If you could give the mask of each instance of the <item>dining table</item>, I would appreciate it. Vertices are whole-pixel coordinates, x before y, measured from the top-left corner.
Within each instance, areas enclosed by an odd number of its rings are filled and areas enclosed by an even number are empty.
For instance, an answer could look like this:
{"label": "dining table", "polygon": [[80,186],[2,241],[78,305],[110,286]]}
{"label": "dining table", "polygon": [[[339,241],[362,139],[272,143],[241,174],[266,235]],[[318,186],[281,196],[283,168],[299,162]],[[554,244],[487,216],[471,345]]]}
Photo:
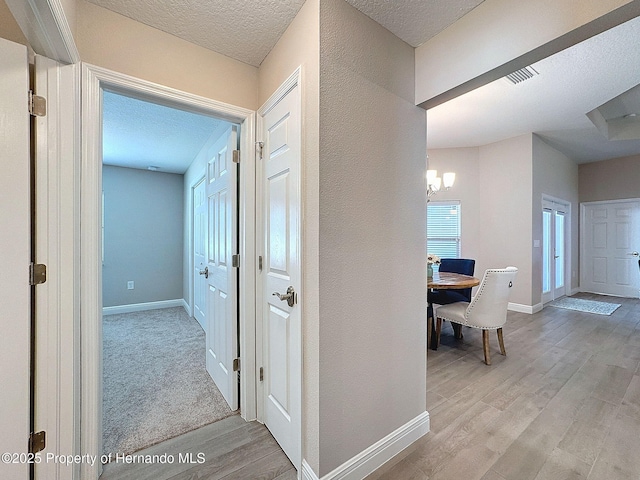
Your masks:
{"label": "dining table", "polygon": [[[450,272],[443,272],[435,271],[432,277],[427,277],[427,288],[440,290],[451,289],[464,289],[473,287],[480,284],[480,279],[472,276]],[[437,350],[437,341],[435,333],[435,325],[434,318],[428,315],[428,322],[427,326],[428,338],[428,343],[432,350]],[[433,306],[430,302],[428,312],[434,312]]]}

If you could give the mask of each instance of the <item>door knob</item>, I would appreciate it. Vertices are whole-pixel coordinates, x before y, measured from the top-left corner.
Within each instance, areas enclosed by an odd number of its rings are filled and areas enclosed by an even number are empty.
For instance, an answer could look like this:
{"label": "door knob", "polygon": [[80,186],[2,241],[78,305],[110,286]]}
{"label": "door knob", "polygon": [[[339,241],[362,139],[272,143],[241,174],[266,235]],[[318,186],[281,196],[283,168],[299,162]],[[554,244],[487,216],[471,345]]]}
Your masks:
{"label": "door knob", "polygon": [[629,253],[629,255],[636,256],[636,257],[640,256],[640,253],[636,251]]}
{"label": "door knob", "polygon": [[293,286],[289,286],[287,290],[286,294],[281,294],[277,292],[275,292],[271,295],[276,296],[282,301],[287,301],[288,306],[292,307],[295,305],[296,301],[296,296],[295,291]]}
{"label": "door knob", "polygon": [[208,270],[208,266],[206,266],[204,270],[200,270],[199,273],[200,275],[204,275],[208,280],[208,275],[209,271]]}

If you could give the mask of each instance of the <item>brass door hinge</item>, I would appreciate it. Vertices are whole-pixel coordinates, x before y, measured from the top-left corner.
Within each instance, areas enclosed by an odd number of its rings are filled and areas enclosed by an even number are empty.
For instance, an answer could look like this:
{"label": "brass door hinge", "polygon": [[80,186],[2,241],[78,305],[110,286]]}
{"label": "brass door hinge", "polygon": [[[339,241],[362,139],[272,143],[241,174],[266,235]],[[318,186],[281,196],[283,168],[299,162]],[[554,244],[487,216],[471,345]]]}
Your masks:
{"label": "brass door hinge", "polygon": [[233,150],[232,157],[233,163],[240,163],[240,151],[238,150]]}
{"label": "brass door hinge", "polygon": [[240,266],[240,256],[239,254],[236,254],[232,255],[232,267],[237,268],[241,267]]}
{"label": "brass door hinge", "polygon": [[29,112],[32,116],[40,116],[38,117],[46,116],[46,100],[43,96],[34,95],[32,91],[29,91],[28,102],[29,102],[28,106]]}
{"label": "brass door hinge", "polygon": [[42,284],[46,282],[46,277],[47,269],[46,265],[42,264],[31,263],[29,266],[29,285],[35,285]]}
{"label": "brass door hinge", "polygon": [[39,432],[32,433],[29,435],[28,450],[29,453],[37,453],[45,449],[46,445],[46,431],[41,431]]}
{"label": "brass door hinge", "polygon": [[233,361],[233,371],[240,371],[240,358],[235,358]]}

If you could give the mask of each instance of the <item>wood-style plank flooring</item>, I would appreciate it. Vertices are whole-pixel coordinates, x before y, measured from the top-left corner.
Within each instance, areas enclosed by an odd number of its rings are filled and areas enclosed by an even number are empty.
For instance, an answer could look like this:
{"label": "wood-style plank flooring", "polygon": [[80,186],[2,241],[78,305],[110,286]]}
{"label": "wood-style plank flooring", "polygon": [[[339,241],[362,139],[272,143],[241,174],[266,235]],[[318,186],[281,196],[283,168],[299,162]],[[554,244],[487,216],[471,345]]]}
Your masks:
{"label": "wood-style plank flooring", "polygon": [[[238,414],[137,452],[132,455],[171,455],[174,461],[170,463],[161,457],[154,463],[139,463],[127,464],[121,461],[105,465],[101,480],[242,480],[246,479],[275,480],[292,480],[297,478],[297,472],[265,426],[255,422],[245,422]],[[204,463],[197,463],[203,458]]]}
{"label": "wood-style plank flooring", "polygon": [[500,356],[496,334],[491,332],[492,366],[484,365],[480,330],[463,328],[463,340],[455,340],[449,323],[444,324],[440,349],[428,352],[427,373],[427,408],[430,413],[431,432],[367,479],[384,480],[639,480],[640,473],[640,300],[579,294],[575,297],[623,304],[610,316],[590,314],[550,307],[534,315],[509,312],[504,332],[507,357]]}

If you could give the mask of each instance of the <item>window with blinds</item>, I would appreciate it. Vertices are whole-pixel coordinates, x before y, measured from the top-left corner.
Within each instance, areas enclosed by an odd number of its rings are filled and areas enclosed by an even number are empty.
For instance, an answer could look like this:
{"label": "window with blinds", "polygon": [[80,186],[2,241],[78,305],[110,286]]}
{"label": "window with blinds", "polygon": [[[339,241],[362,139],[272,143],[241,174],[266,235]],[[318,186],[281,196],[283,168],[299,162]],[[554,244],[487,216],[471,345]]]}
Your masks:
{"label": "window with blinds", "polygon": [[436,255],[442,258],[460,258],[460,203],[452,201],[444,202],[438,202],[430,201],[427,205],[427,253]]}

